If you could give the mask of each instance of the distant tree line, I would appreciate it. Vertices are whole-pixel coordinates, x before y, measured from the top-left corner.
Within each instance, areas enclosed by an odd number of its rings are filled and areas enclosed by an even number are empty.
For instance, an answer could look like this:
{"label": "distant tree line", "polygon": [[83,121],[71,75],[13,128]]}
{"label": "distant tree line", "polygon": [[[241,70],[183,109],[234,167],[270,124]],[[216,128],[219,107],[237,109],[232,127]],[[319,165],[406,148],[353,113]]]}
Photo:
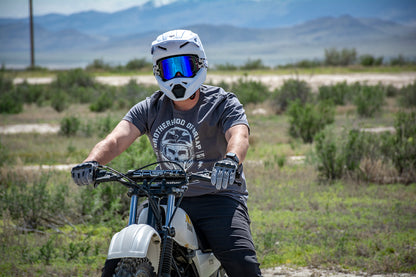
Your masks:
{"label": "distant tree line", "polygon": [[[365,67],[380,66],[384,65],[397,66],[414,65],[416,64],[416,60],[407,58],[400,54],[396,57],[391,58],[387,60],[382,56],[376,56],[369,54],[358,55],[355,48],[350,49],[346,48],[339,50],[336,48],[329,48],[324,51],[324,60],[314,59],[312,60],[304,59],[297,62],[278,66],[275,68],[310,68],[326,66],[343,66],[360,65]],[[214,69],[227,71],[240,70],[252,70],[273,69],[270,67],[265,65],[261,59],[248,59],[243,65],[237,66],[229,63],[217,65],[215,65]]]}

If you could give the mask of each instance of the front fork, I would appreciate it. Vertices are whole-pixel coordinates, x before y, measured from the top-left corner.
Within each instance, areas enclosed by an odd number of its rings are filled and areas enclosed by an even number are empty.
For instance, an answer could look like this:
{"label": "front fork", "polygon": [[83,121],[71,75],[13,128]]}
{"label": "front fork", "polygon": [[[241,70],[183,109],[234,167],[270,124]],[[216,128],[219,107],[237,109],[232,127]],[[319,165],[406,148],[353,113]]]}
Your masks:
{"label": "front fork", "polygon": [[175,207],[175,197],[172,193],[168,195],[166,213],[165,224],[162,228],[162,246],[159,265],[159,272],[158,277],[166,277],[170,276],[170,272],[172,264],[173,240],[174,235],[175,237],[175,231],[171,224],[171,220],[173,216]]}
{"label": "front fork", "polygon": [[[175,235],[175,230],[171,225],[171,221],[174,214],[175,206],[175,194],[168,194],[165,222],[160,233],[162,240],[160,256],[159,265],[159,270],[158,277],[166,277],[170,276],[170,272],[172,264],[173,238]],[[135,191],[131,191],[130,194],[131,198],[130,205],[130,211],[128,225],[136,224],[138,216],[137,214],[138,202],[138,196]],[[147,224],[151,226],[155,226],[155,218],[153,208],[152,210],[150,206],[148,210],[148,215]],[[157,205],[160,209],[159,203],[160,199],[152,199],[157,201]]]}

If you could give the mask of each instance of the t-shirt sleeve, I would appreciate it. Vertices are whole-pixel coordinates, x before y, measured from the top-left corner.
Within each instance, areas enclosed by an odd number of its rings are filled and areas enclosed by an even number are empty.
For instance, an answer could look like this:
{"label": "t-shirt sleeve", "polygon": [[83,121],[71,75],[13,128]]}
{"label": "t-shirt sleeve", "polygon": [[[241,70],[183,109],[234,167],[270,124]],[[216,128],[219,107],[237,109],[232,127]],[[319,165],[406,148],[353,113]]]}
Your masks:
{"label": "t-shirt sleeve", "polygon": [[249,129],[249,124],[243,106],[238,99],[235,94],[231,93],[228,93],[225,103],[224,107],[224,111],[222,115],[222,119],[223,133],[224,133],[230,128],[236,125],[240,125],[241,124],[246,125]]}
{"label": "t-shirt sleeve", "polygon": [[148,108],[147,110],[148,103],[148,99],[147,99],[138,103],[130,109],[123,119],[128,121],[135,125],[139,130],[142,134],[144,134],[148,132],[147,120],[148,116]]}

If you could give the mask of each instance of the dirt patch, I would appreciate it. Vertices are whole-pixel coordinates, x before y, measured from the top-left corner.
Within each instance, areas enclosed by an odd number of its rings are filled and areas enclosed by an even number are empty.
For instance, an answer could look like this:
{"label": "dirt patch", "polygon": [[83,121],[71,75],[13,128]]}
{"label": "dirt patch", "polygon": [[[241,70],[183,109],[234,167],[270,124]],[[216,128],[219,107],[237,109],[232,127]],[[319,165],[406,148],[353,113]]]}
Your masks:
{"label": "dirt patch", "polygon": [[363,276],[370,277],[368,276],[377,277],[411,277],[416,276],[416,274],[402,273],[380,274],[370,274],[362,272],[341,272],[333,270],[321,269],[301,267],[297,267],[291,268],[285,266],[276,267],[262,270],[263,277],[272,277],[281,276],[281,277],[285,276],[289,277],[324,277],[328,276],[339,277],[356,277]]}
{"label": "dirt patch", "polygon": [[25,170],[30,171],[41,171],[39,170],[46,171],[56,170],[59,171],[68,171],[68,172],[77,164],[64,164],[60,165],[39,165],[25,166],[21,167]]}
{"label": "dirt patch", "polygon": [[360,131],[374,133],[380,133],[384,132],[395,133],[396,131],[397,130],[393,127],[376,127],[372,128],[361,128]]}
{"label": "dirt patch", "polygon": [[38,133],[42,134],[51,133],[55,133],[59,132],[60,128],[60,126],[48,124],[18,124],[14,125],[0,126],[0,134],[7,134],[28,133]]}
{"label": "dirt patch", "polygon": [[[383,74],[369,73],[335,74],[331,74],[307,75],[303,74],[297,75],[298,74],[278,75],[255,75],[247,76],[248,80],[260,81],[270,87],[271,91],[283,85],[284,81],[291,79],[296,79],[306,81],[311,86],[313,90],[317,90],[321,85],[331,85],[345,81],[346,83],[351,84],[356,82],[365,83],[369,85],[375,85],[379,84],[388,85],[392,85],[399,88],[406,86],[412,83],[416,80],[416,73],[411,72],[407,73],[401,73],[393,74],[389,73]],[[227,76],[212,74],[208,74],[207,81],[216,84],[222,81],[229,82],[235,82],[242,76]]]}

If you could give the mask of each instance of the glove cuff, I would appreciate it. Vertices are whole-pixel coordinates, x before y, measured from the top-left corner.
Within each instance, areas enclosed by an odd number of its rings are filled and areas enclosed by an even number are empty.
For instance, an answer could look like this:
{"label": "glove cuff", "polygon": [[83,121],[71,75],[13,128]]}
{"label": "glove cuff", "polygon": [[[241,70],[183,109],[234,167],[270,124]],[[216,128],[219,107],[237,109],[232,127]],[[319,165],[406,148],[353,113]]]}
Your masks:
{"label": "glove cuff", "polygon": [[240,163],[238,156],[234,153],[232,152],[228,152],[225,157],[232,160],[237,163],[238,166]]}

